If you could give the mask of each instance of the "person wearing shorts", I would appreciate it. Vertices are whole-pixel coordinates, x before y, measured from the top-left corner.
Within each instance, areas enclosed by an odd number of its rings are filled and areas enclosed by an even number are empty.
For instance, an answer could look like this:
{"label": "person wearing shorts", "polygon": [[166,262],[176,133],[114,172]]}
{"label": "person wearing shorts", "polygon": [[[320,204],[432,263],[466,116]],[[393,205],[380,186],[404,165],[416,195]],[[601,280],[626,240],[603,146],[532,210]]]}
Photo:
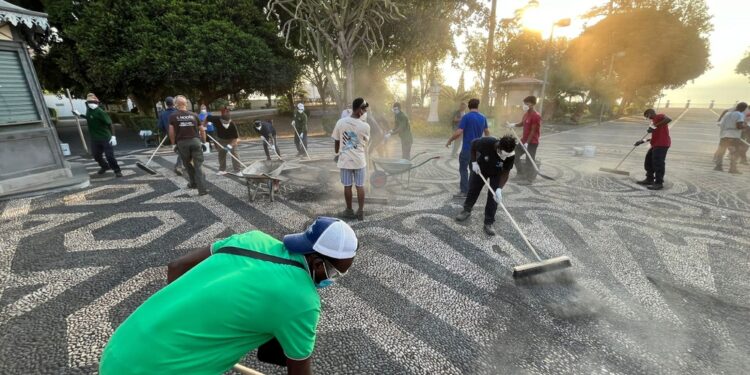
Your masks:
{"label": "person wearing shorts", "polygon": [[[362,98],[356,98],[352,104],[352,116],[339,119],[332,133],[332,137],[335,141],[334,148],[337,155],[335,159],[340,170],[341,181],[344,187],[345,193],[346,210],[340,215],[345,218],[356,218],[360,221],[364,219],[364,204],[365,196],[364,183],[366,175],[366,162],[367,146],[370,136],[370,127],[367,121],[367,115],[368,103]],[[358,202],[358,210],[355,215],[352,206],[352,185],[356,186]]]}

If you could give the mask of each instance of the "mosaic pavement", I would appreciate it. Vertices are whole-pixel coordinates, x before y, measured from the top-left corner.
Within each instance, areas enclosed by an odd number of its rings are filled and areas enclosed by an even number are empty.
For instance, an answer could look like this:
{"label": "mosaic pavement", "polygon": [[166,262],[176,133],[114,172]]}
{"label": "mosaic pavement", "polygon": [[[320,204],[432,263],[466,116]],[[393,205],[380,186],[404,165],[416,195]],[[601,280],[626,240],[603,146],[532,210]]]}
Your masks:
{"label": "mosaic pavement", "polygon": [[[570,255],[573,269],[516,285],[510,276],[512,266],[529,261],[529,252],[502,214],[498,212],[497,237],[488,239],[481,231],[481,208],[466,225],[452,220],[462,203],[451,199],[457,187],[457,160],[449,157],[442,140],[420,141],[414,148],[443,158],[414,170],[408,187],[391,178],[386,188],[369,195],[388,198],[388,205],[367,205],[365,222],[351,222],[363,243],[353,269],[335,286],[321,291],[324,306],[314,364],[317,374],[517,374],[603,373],[656,374],[750,373],[750,278],[750,167],[740,177],[711,171],[711,153],[716,142],[714,115],[704,110],[669,113],[679,120],[672,131],[675,144],[668,157],[667,190],[651,193],[632,182],[640,176],[645,148],[636,151],[622,168],[633,172],[631,177],[596,172],[599,167],[614,167],[644,130],[635,119],[546,135],[540,148],[543,169],[557,181],[538,180],[530,185],[511,180],[504,192],[506,206],[537,248],[546,256]],[[95,176],[96,165],[87,163],[93,178],[87,190],[0,203],[0,374],[95,374],[99,355],[110,334],[142,301],[165,284],[165,263],[192,249],[236,232],[259,229],[278,237],[298,230],[315,215],[334,215],[342,209],[341,189],[332,174],[329,185],[292,183],[275,203],[261,197],[250,203],[242,180],[218,176],[216,156],[209,156],[206,169],[212,194],[202,197],[185,188],[186,181],[170,172],[175,156],[164,150],[153,161],[161,175],[147,176],[133,164],[147,159],[150,149],[118,154],[125,177]],[[245,141],[240,150],[243,161],[257,160],[262,151],[258,143]],[[313,139],[311,152],[328,160],[332,142],[327,139]],[[597,144],[597,158],[573,157],[571,146]],[[267,373],[285,373],[254,361],[252,352],[242,363]],[[282,154],[293,154],[292,140],[282,140]]]}

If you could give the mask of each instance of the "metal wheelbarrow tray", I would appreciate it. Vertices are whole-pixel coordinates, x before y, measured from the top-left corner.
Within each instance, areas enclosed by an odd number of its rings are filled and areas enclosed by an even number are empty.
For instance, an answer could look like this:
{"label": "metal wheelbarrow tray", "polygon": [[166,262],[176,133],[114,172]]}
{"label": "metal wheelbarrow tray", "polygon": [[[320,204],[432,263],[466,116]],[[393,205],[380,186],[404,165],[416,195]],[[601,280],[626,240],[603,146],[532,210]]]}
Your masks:
{"label": "metal wheelbarrow tray", "polygon": [[243,170],[242,173],[247,183],[249,200],[254,201],[259,189],[265,184],[268,188],[268,193],[270,197],[270,201],[274,202],[274,184],[287,181],[286,177],[280,176],[285,166],[285,162],[281,160],[261,160],[253,163]]}
{"label": "metal wheelbarrow tray", "polygon": [[374,172],[372,174],[370,180],[372,186],[378,188],[385,186],[389,176],[396,176],[406,174],[407,181],[405,186],[408,188],[410,181],[411,170],[420,167],[433,160],[441,158],[438,156],[433,156],[417,164],[414,164],[414,160],[420,155],[424,154],[426,152],[420,152],[410,159],[389,159],[373,158],[372,160],[374,168]]}

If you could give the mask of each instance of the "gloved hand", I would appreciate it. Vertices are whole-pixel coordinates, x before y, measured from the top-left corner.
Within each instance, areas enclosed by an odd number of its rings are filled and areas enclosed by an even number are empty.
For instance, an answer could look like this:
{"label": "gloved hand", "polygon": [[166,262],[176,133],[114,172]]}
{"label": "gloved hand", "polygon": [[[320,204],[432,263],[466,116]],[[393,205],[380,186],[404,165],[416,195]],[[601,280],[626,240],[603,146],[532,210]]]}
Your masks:
{"label": "gloved hand", "polygon": [[501,188],[497,188],[495,191],[495,193],[494,197],[495,201],[499,203],[502,202],[502,190]]}
{"label": "gloved hand", "polygon": [[472,162],[472,170],[476,175],[480,174],[480,168],[478,164],[478,162]]}
{"label": "gloved hand", "polygon": [[114,147],[114,146],[118,146],[117,145],[116,137],[115,136],[111,136],[110,141],[109,139],[109,144]]}
{"label": "gloved hand", "polygon": [[303,138],[304,136],[304,132],[300,133],[300,138]]}
{"label": "gloved hand", "polygon": [[527,142],[523,144],[524,146],[524,148],[528,149],[528,143]]}
{"label": "gloved hand", "polygon": [[646,140],[640,140],[636,142],[635,141],[634,147],[636,147],[646,142],[644,141]]}
{"label": "gloved hand", "polygon": [[277,150],[275,145],[271,145],[271,147],[275,154],[276,152],[277,154]]}
{"label": "gloved hand", "polygon": [[261,135],[260,138],[265,142],[267,142],[267,140],[265,136]]}
{"label": "gloved hand", "polygon": [[391,136],[392,135],[391,132],[387,132],[384,137],[385,140],[387,141]]}
{"label": "gloved hand", "polygon": [[647,130],[648,133],[652,133],[656,128],[654,125],[650,125],[648,129]]}
{"label": "gloved hand", "polygon": [[508,121],[506,123],[506,127],[509,128],[515,128],[515,124]]}
{"label": "gloved hand", "polygon": [[74,109],[73,111],[72,109],[72,112],[75,116],[80,117],[82,116],[80,112],[79,111]]}
{"label": "gloved hand", "polygon": [[291,122],[291,126],[295,126],[295,123],[297,122],[293,121]]}
{"label": "gloved hand", "polygon": [[202,143],[201,146],[202,152],[206,153],[209,149],[209,147],[208,143]]}
{"label": "gloved hand", "polygon": [[231,144],[227,144],[227,145],[223,147],[225,151],[230,152],[231,152],[233,147],[232,146]]}

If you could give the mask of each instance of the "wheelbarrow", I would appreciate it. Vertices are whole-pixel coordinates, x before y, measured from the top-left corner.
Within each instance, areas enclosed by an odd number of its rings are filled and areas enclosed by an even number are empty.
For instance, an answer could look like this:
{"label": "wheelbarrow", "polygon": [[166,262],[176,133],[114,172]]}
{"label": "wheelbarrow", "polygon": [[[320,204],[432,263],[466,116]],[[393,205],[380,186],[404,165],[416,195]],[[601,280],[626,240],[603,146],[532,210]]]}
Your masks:
{"label": "wheelbarrow", "polygon": [[268,187],[268,194],[272,203],[274,200],[275,186],[279,186],[281,182],[287,181],[288,177],[280,176],[286,164],[283,160],[261,160],[253,163],[243,170],[242,173],[247,183],[249,200],[253,202],[260,189],[265,185]]}
{"label": "wheelbarrow", "polygon": [[399,182],[403,184],[403,175],[406,174],[406,187],[409,187],[411,171],[416,168],[422,166],[432,160],[441,158],[438,156],[433,156],[417,164],[414,164],[414,160],[420,155],[426,152],[420,152],[410,159],[372,159],[374,170],[370,178],[371,187],[380,188],[386,185],[389,176],[400,176],[401,178]]}

